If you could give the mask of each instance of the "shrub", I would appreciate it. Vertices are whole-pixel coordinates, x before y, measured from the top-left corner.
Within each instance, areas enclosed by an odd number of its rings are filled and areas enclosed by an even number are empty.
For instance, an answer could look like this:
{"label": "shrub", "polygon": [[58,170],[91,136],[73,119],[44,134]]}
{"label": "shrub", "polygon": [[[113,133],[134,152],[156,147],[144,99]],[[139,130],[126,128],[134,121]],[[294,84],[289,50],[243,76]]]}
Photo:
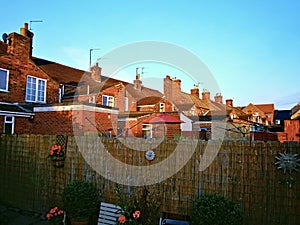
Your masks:
{"label": "shrub", "polygon": [[197,201],[195,203],[192,211],[191,218],[191,225],[243,225],[243,212],[239,205],[228,198],[219,195],[211,194],[207,194],[202,197]]}
{"label": "shrub", "polygon": [[67,185],[67,187],[63,190],[62,199],[64,209],[69,217],[74,220],[78,220],[79,221],[88,219],[92,216],[98,213],[99,207],[99,202],[98,192],[95,186],[91,183],[84,181],[75,180]]}

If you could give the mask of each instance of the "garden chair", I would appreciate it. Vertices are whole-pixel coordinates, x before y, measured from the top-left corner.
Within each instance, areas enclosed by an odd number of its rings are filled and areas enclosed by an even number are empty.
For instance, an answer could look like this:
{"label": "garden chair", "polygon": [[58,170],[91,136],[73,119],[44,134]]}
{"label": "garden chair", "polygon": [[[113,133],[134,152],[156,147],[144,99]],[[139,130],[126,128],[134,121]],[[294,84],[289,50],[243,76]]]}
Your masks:
{"label": "garden chair", "polygon": [[164,219],[160,218],[160,222],[159,225],[191,225],[186,221],[171,219]]}
{"label": "garden chair", "polygon": [[108,203],[101,202],[99,215],[98,220],[98,225],[115,225],[119,216],[121,215],[120,212],[120,207],[116,205]]}

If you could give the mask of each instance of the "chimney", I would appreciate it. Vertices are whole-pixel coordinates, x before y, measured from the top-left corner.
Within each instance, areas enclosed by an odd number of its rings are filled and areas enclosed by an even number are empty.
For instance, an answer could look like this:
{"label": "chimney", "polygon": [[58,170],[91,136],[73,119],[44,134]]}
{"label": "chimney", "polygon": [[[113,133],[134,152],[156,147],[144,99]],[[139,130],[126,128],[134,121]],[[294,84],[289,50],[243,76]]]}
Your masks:
{"label": "chimney", "polygon": [[91,67],[91,76],[94,81],[101,82],[101,74],[102,68],[98,66],[100,65],[97,63],[95,65]]}
{"label": "chimney", "polygon": [[134,86],[135,89],[141,91],[142,89],[142,81],[140,79],[140,74],[136,74],[136,78],[133,82]]}
{"label": "chimney", "polygon": [[221,93],[216,93],[216,96],[214,98],[216,103],[218,103],[222,104],[223,102],[223,95],[222,97]]}
{"label": "chimney", "polygon": [[20,34],[18,34],[14,32],[8,35],[9,44],[8,45],[7,49],[7,53],[14,54],[16,58],[18,58],[22,60],[28,60],[32,55],[32,42],[34,34],[30,31],[28,29],[28,24],[26,23],[25,22],[24,27],[20,28]]}
{"label": "chimney", "polygon": [[168,99],[171,97],[171,93],[172,87],[171,89],[172,83],[172,81],[170,76],[169,75],[165,75],[167,76],[164,78],[164,94],[167,99]]}
{"label": "chimney", "polygon": [[34,34],[30,31],[28,29],[28,23],[24,23],[24,27],[21,27],[20,29],[20,33],[21,35],[29,38],[30,40],[30,56],[32,56],[32,47],[33,49],[32,45],[33,39]]}
{"label": "chimney", "polygon": [[192,90],[191,88],[191,95],[196,96],[198,99],[199,97],[199,89],[196,85]]}
{"label": "chimney", "polygon": [[210,102],[210,92],[206,90],[203,90],[202,95],[202,99],[203,101]]}
{"label": "chimney", "polygon": [[176,86],[177,84],[177,88],[178,86],[180,91],[181,89],[181,80],[180,79],[176,79],[176,78],[177,77],[173,78],[173,81]]}
{"label": "chimney", "polygon": [[231,99],[226,99],[226,105],[229,106],[233,106],[233,100]]}

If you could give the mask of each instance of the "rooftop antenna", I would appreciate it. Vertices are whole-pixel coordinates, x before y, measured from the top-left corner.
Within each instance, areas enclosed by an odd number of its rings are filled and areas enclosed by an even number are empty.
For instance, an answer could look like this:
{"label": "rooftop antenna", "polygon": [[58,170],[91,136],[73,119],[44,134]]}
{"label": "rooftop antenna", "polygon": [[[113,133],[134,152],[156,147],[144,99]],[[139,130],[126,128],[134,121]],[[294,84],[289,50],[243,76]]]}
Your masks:
{"label": "rooftop antenna", "polygon": [[30,26],[29,30],[32,30],[32,23],[44,22],[41,20],[31,20],[30,22]]}
{"label": "rooftop antenna", "polygon": [[89,51],[89,67],[91,68],[92,52],[92,51],[96,50],[100,50],[100,48],[90,48]]}
{"label": "rooftop antenna", "polygon": [[142,67],[136,67],[136,75],[138,75],[138,70]]}

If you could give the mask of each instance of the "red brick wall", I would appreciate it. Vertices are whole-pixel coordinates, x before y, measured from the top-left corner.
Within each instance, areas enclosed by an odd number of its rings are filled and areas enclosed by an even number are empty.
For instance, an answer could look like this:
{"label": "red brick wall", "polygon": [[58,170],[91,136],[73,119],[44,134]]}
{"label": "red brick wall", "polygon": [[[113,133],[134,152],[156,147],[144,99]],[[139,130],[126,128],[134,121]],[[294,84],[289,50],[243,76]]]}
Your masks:
{"label": "red brick wall", "polygon": [[285,132],[287,135],[287,141],[295,141],[300,142],[300,120],[285,120],[284,123],[284,128]]}
{"label": "red brick wall", "polygon": [[0,101],[5,102],[25,102],[26,86],[26,80],[27,74],[38,78],[47,79],[46,103],[54,103],[58,102],[58,91],[59,85],[39,68],[33,62],[30,58],[28,53],[29,49],[30,41],[27,37],[14,33],[12,34],[13,40],[12,46],[7,47],[10,54],[0,56],[0,68],[9,70],[9,86],[8,88],[9,92],[0,92]]}

